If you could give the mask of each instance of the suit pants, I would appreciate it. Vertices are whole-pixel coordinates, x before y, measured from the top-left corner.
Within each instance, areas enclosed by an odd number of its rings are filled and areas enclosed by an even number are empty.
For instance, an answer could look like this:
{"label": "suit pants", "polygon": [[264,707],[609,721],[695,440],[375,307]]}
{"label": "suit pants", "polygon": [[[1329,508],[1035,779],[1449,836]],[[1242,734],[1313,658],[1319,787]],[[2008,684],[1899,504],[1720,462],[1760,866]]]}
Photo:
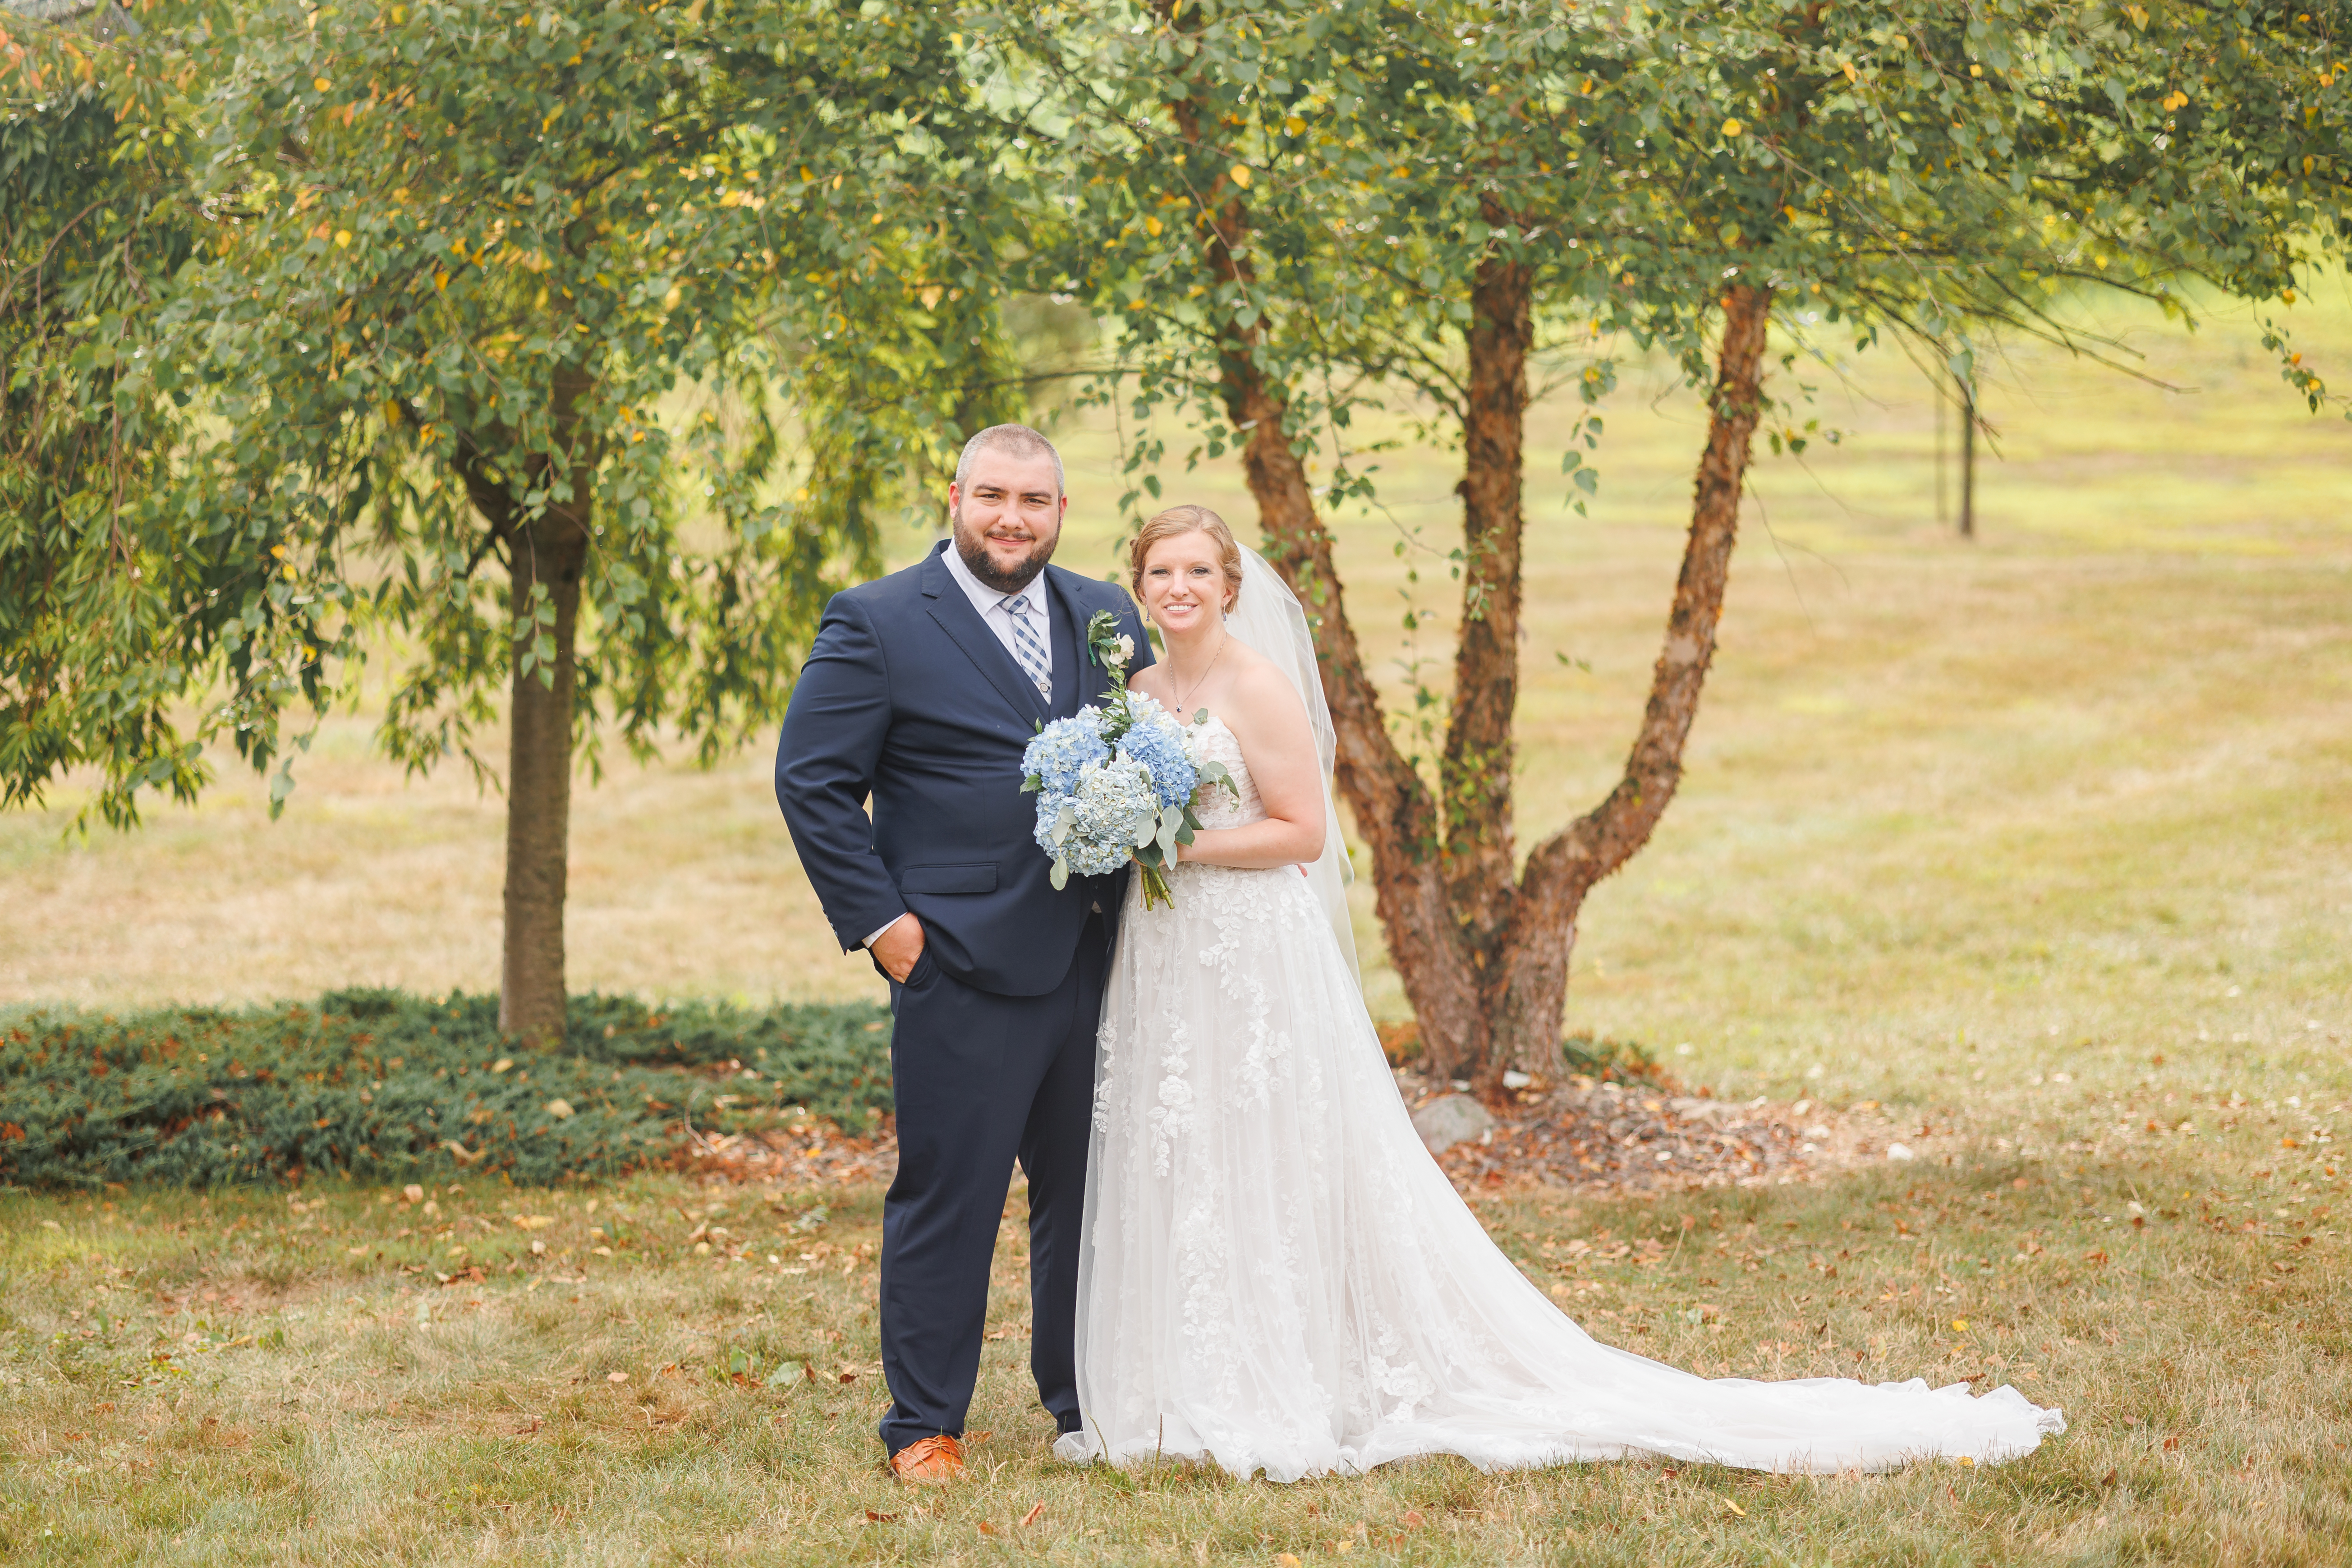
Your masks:
{"label": "suit pants", "polygon": [[1029,1182],[1033,1367],[1041,1402],[1065,1433],[1080,1427],[1075,1373],[1074,1331],[1097,1026],[1109,944],[1106,922],[1098,913],[1087,920],[1069,971],[1055,990],[1037,996],[1004,996],[979,991],[940,972],[927,950],[893,994],[892,1058],[899,1164],[885,1202],[879,1296],[881,1353],[893,1404],[879,1431],[891,1453],[929,1436],[962,1434],[980,1363],[992,1255],[1015,1157]]}

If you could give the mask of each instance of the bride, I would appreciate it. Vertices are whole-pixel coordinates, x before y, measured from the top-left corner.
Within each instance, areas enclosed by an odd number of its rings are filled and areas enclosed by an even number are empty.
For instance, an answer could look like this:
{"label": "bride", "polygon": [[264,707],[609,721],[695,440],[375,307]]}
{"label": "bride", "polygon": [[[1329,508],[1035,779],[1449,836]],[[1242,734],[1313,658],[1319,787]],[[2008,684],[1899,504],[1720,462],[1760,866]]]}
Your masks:
{"label": "bride", "polygon": [[1150,911],[1131,879],[1100,1029],[1079,1283],[1076,1381],[1085,1426],[1055,1445],[1064,1458],[1132,1463],[1175,1456],[1282,1481],[1444,1452],[1491,1469],[1649,1454],[1775,1471],[1873,1470],[1934,1455],[1994,1462],[2028,1452],[2064,1421],[2005,1386],[1976,1398],[1962,1385],[1702,1378],[1592,1341],[1491,1244],[1414,1132],[1361,1003],[1340,889],[1344,859],[1328,786],[1334,742],[1301,607],[1271,569],[1205,508],[1186,505],[1152,518],[1130,552],[1131,585],[1165,637],[1167,655],[1132,682],[1183,718],[1206,710],[1205,745],[1233,776],[1199,803],[1203,827],[1171,874],[1175,905]]}

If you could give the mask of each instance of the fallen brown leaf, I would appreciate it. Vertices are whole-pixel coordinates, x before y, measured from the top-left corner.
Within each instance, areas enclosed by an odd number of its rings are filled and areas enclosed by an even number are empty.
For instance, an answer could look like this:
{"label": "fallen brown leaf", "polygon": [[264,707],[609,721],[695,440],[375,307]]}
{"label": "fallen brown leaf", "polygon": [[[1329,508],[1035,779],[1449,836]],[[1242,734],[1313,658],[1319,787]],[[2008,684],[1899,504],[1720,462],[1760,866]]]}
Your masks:
{"label": "fallen brown leaf", "polygon": [[1027,1527],[1034,1524],[1045,1515],[1046,1504],[1039,1500],[1023,1518],[1020,1522],[1023,1527]]}

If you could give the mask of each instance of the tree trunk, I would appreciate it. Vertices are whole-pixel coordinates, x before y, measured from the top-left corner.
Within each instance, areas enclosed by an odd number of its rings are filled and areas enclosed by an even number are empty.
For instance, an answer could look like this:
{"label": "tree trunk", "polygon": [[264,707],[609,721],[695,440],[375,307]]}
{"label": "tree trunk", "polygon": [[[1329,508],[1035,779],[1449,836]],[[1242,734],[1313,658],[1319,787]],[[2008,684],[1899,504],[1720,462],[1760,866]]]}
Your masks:
{"label": "tree trunk", "polygon": [[[1463,595],[1450,719],[1439,771],[1446,830],[1444,873],[1449,910],[1462,949],[1478,979],[1485,1040],[1461,1043],[1472,1060],[1490,1058],[1506,942],[1517,900],[1512,794],[1522,593],[1523,458],[1533,276],[1525,262],[1490,253],[1473,277],[1465,435]],[[1511,221],[1490,203],[1485,219],[1498,229]],[[1414,952],[1400,963],[1427,963],[1431,954]]]}
{"label": "tree trunk", "polygon": [[1708,440],[1697,471],[1692,524],[1645,713],[1621,781],[1600,805],[1535,849],[1522,874],[1504,983],[1495,1019],[1497,1064],[1510,1057],[1529,1067],[1551,1065],[1556,1052],[1577,915],[1591,887],[1618,868],[1644,845],[1679,785],[1682,756],[1713,656],[1752,441],[1761,408],[1761,375],[1771,295],[1769,288],[1739,282],[1726,292],[1717,379],[1710,395]]}
{"label": "tree trunk", "polygon": [[1956,378],[1960,420],[1959,535],[1972,540],[1975,533],[1974,497],[1975,493],[1975,444],[1977,411],[1971,388],[1968,383]]}
{"label": "tree trunk", "polygon": [[[1220,384],[1270,560],[1307,607],[1338,739],[1337,779],[1371,857],[1377,904],[1391,956],[1417,1018],[1427,1071],[1443,1079],[1466,1072],[1492,1089],[1507,1066],[1555,1069],[1574,923],[1586,892],[1643,847],[1671,798],[1713,650],[1759,404],[1770,290],[1738,282],[1725,294],[1723,340],[1688,542],[1646,712],[1620,785],[1601,805],[1538,847],[1516,880],[1511,783],[1521,604],[1523,447],[1533,278],[1523,262],[1496,254],[1474,277],[1463,500],[1466,553],[1453,707],[1440,775],[1444,808],[1392,739],[1349,621],[1328,531],[1286,424],[1286,399],[1261,362],[1262,327],[1227,325],[1220,343]],[[1248,213],[1240,190],[1218,174],[1193,210],[1203,253],[1221,285],[1245,300],[1254,289]],[[1170,105],[1191,146],[1213,153],[1195,101]]]}
{"label": "tree trunk", "polygon": [[[507,550],[510,574],[510,613],[518,634],[510,648],[509,754],[499,1027],[503,1033],[534,1044],[560,1044],[566,1021],[564,912],[568,875],[568,827],[577,674],[576,635],[582,582],[592,535],[593,459],[575,448],[568,499],[553,499],[537,517],[528,516],[503,479],[478,460],[460,464],[472,504]],[[585,390],[584,382],[567,377],[555,389],[556,428],[570,434],[569,411]],[[554,481],[554,464],[542,461],[535,477],[543,485]]]}
{"label": "tree trunk", "polygon": [[[1483,1057],[1486,1033],[1475,973],[1449,912],[1440,853],[1438,813],[1426,784],[1392,741],[1348,616],[1330,537],[1317,515],[1311,484],[1286,427],[1286,403],[1256,360],[1261,330],[1228,326],[1219,357],[1222,390],[1228,417],[1240,438],[1245,479],[1256,505],[1267,557],[1307,608],[1337,738],[1336,780],[1371,855],[1376,904],[1393,962],[1413,1008],[1431,1070],[1448,1077],[1457,1063]],[[1249,218],[1239,191],[1220,174],[1194,219],[1209,263],[1222,281],[1247,294],[1255,281],[1246,258]],[[1171,108],[1187,142],[1205,148],[1196,103],[1179,100]]]}
{"label": "tree trunk", "polygon": [[[566,1005],[564,912],[568,871],[568,823],[576,671],[575,633],[586,537],[570,519],[551,510],[511,539],[512,613],[519,626],[538,618],[536,633],[520,640],[513,655],[504,907],[504,946],[499,1023],[502,1032],[539,1043],[557,1043],[564,1031]],[[525,652],[536,645],[541,653],[526,667]],[[552,642],[552,662],[543,658],[547,641]]]}

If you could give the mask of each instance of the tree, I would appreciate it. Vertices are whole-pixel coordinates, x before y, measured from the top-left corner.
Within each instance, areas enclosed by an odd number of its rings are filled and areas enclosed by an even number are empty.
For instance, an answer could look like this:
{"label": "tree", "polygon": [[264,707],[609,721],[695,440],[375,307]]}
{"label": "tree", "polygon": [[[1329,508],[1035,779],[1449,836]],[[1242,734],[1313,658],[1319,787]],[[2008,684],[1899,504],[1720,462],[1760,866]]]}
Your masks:
{"label": "tree", "polygon": [[[1137,411],[1174,397],[1240,449],[1269,555],[1311,608],[1339,742],[1339,782],[1371,854],[1381,920],[1434,1069],[1482,1078],[1553,1059],[1577,917],[1588,890],[1641,849],[1673,797],[1712,656],[1754,437],[1801,447],[1808,434],[1767,389],[1777,319],[1783,374],[1812,331],[1904,335],[1967,380],[1969,324],[1993,321],[2100,353],[2056,311],[2063,291],[2086,284],[2137,291],[2185,314],[2184,276],[2260,299],[2285,288],[2318,206],[2281,186],[2279,149],[2253,147],[2251,132],[2280,122],[2268,93],[2295,47],[2210,13],[2185,35],[2265,62],[2193,135],[2179,122],[2174,40],[2150,41],[2145,12],[1917,0],[1890,11],[1759,1],[1673,13],[1484,4],[1339,8],[1160,5],[1129,37],[1104,25],[1090,53],[1046,50],[1043,77],[1067,84],[1052,116],[1093,158],[1063,199],[1077,214],[1065,265],[1126,322],[1142,374]],[[1685,550],[1646,705],[1621,780],[1601,802],[1520,856],[1511,807],[1527,371],[1544,321],[1619,329],[1673,355],[1710,411]],[[1408,384],[1459,426],[1465,458],[1461,628],[1444,743],[1431,769],[1400,742],[1365,668],[1306,460],[1325,423],[1343,425],[1367,378]],[[1343,471],[1320,499],[1333,504],[1363,486]],[[1583,384],[1604,389],[1611,369],[1593,363]]]}
{"label": "tree", "polygon": [[94,85],[102,46],[89,34],[22,26],[16,37],[0,25],[0,806],[33,801],[45,780],[66,769],[94,764],[108,781],[94,805],[108,822],[128,821],[142,784],[190,795],[198,780],[171,710],[175,651],[217,633],[211,596],[229,569],[217,552],[138,552],[142,513],[183,429],[179,408],[142,374],[136,346],[149,338],[162,293],[192,250],[194,226],[182,152],[143,121],[153,84],[125,82],[120,94]]}
{"label": "tree", "polygon": [[[226,674],[234,692],[206,717],[205,734],[234,731],[257,763],[279,763],[272,800],[292,788],[292,755],[276,728],[290,700],[322,704],[380,629],[402,644],[383,745],[414,770],[462,755],[488,776],[472,738],[504,702],[509,729],[502,1026],[527,1037],[561,1033],[569,795],[578,738],[607,721],[640,754],[674,729],[713,755],[780,712],[795,659],[833,586],[877,569],[876,514],[891,472],[937,458],[971,360],[986,350],[988,212],[958,181],[992,153],[961,121],[966,92],[946,12],[707,4],[546,7],[426,3],[340,11],[289,5],[177,7],[119,56],[107,81],[164,134],[200,145],[189,205],[205,215],[194,259],[174,276],[137,390],[199,405],[170,468],[107,518],[146,564],[200,554],[221,563],[198,594],[174,578],[140,596],[163,626],[198,605],[214,618],[210,638],[165,639],[146,659],[157,707]],[[772,394],[793,390],[807,450],[791,463]],[[166,104],[136,96],[159,77],[176,89]],[[144,756],[113,769],[127,800]]]}

